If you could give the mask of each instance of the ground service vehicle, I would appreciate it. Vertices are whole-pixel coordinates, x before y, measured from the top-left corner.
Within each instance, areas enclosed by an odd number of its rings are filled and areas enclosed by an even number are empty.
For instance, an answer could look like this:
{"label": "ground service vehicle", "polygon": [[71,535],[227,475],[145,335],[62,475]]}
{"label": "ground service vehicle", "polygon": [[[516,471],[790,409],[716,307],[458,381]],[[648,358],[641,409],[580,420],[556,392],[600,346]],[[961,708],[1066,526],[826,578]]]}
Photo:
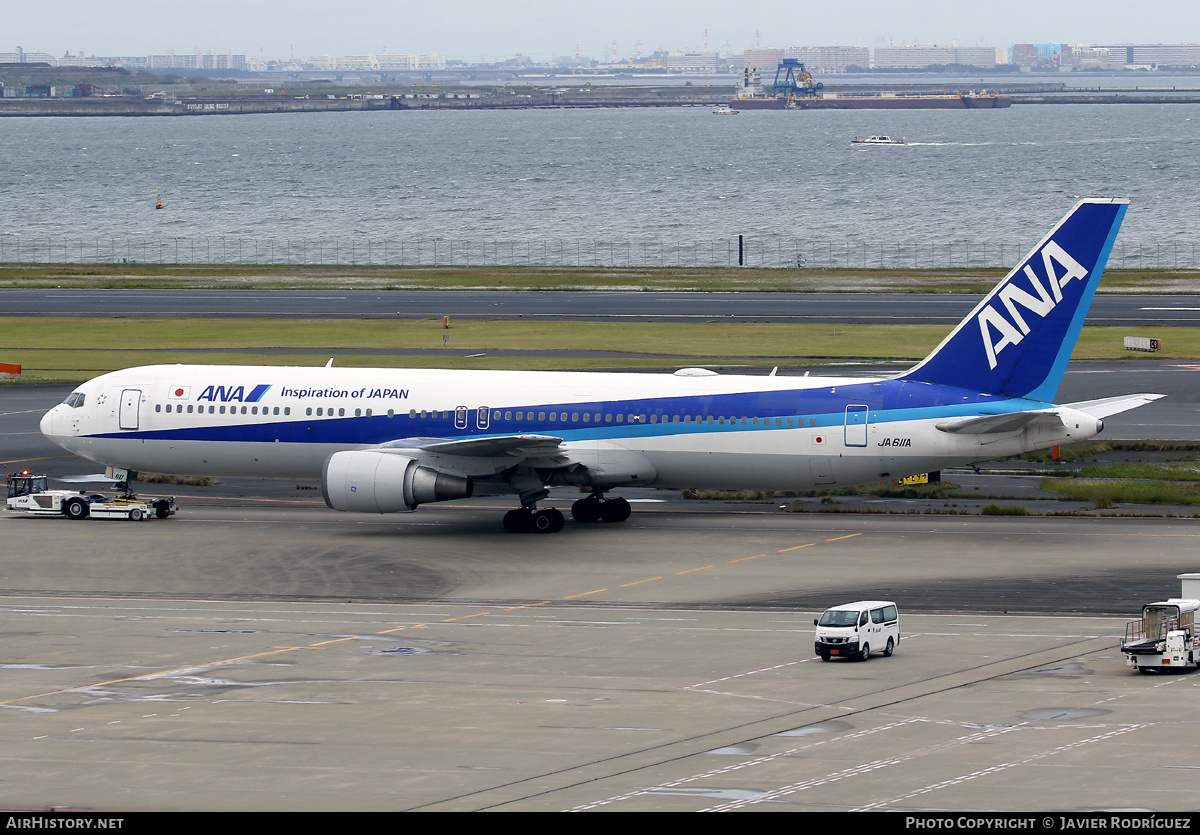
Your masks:
{"label": "ground service vehicle", "polygon": [[829,608],[816,621],[815,652],[825,661],[830,661],[833,656],[868,660],[872,652],[881,652],[886,656],[891,657],[900,640],[899,618],[897,604],[889,601],[860,601]]}
{"label": "ground service vehicle", "polygon": [[151,518],[167,518],[178,511],[174,497],[142,499],[128,492],[115,496],[79,491],[47,489],[47,475],[31,475],[27,470],[19,473],[8,473],[6,510],[36,516],[64,516],[70,519],[105,518],[120,518],[135,521]]}
{"label": "ground service vehicle", "polygon": [[1171,598],[1166,601],[1143,605],[1141,618],[1128,622],[1121,648],[1127,659],[1127,664],[1145,674],[1154,670],[1175,669],[1190,669],[1200,665],[1200,641],[1195,628],[1195,613],[1200,607],[1200,599]]}

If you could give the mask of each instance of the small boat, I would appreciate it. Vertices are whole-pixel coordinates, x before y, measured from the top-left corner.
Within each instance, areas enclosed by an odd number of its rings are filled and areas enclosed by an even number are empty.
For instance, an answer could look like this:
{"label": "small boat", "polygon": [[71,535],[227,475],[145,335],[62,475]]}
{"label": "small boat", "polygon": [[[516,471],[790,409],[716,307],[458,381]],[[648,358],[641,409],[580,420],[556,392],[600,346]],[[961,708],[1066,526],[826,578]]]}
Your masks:
{"label": "small boat", "polygon": [[871,145],[902,145],[906,144],[906,139],[902,137],[900,138],[895,138],[888,135],[872,135],[866,138],[856,137],[852,140],[852,144]]}
{"label": "small boat", "polygon": [[715,107],[712,112],[717,115],[739,115],[739,111],[733,108],[728,104],[720,104]]}

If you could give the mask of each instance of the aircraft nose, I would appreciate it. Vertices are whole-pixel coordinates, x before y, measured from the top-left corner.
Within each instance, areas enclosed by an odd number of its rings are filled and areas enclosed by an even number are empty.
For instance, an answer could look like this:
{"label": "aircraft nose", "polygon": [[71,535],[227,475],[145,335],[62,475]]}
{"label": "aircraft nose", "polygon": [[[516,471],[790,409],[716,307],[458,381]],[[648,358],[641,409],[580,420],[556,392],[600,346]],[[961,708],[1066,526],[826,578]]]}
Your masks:
{"label": "aircraft nose", "polygon": [[54,432],[55,417],[58,410],[57,406],[44,415],[40,422],[39,427],[42,434],[48,438],[53,438]]}

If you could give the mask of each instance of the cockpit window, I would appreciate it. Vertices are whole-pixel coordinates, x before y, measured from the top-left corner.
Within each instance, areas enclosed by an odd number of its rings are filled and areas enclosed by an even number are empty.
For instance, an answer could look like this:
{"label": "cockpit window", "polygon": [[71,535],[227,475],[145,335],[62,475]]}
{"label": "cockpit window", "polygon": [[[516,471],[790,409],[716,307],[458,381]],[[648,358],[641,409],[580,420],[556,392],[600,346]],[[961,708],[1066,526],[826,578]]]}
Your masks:
{"label": "cockpit window", "polygon": [[63,402],[67,405],[73,408],[79,408],[84,405],[85,395],[80,392],[74,392]]}

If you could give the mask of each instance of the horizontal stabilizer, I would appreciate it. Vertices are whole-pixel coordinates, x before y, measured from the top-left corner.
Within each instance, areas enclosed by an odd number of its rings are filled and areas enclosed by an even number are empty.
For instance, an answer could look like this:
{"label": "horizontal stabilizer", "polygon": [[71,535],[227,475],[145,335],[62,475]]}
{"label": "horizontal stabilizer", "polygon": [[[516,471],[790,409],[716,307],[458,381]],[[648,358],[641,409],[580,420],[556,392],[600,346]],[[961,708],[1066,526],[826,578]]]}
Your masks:
{"label": "horizontal stabilizer", "polygon": [[1066,404],[1070,408],[1083,412],[1093,417],[1101,419],[1133,409],[1162,398],[1167,395],[1159,394],[1142,393]]}
{"label": "horizontal stabilizer", "polygon": [[944,432],[956,434],[996,434],[1019,431],[1035,426],[1058,427],[1064,425],[1060,416],[1055,410],[1038,410],[942,421],[935,424],[937,429]]}

